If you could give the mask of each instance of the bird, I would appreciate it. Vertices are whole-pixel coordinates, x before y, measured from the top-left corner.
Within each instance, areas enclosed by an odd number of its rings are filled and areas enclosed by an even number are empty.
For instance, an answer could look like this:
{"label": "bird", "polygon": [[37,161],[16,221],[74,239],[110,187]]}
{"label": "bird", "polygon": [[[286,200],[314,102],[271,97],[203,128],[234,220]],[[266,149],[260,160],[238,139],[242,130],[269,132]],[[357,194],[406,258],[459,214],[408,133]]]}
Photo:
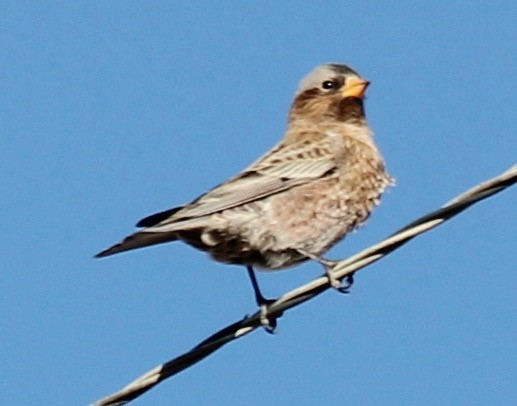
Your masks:
{"label": "bird", "polygon": [[395,182],[387,172],[383,158],[374,141],[373,134],[366,121],[364,103],[367,88],[371,84],[348,65],[339,63],[327,63],[317,67],[301,80],[290,108],[284,136],[276,146],[242,171],[189,203],[145,217],[136,224],[141,230],[129,235],[120,242],[96,254],[99,258],[138,248],[179,240],[207,253],[216,261],[246,267],[253,288],[256,301],[261,310],[261,323],[272,329],[276,323],[265,316],[267,307],[272,301],[263,296],[258,285],[254,270],[278,270],[288,268],[312,259],[323,265],[331,286],[345,293],[353,282],[352,275],[347,280],[347,285],[343,285],[331,272],[335,263],[322,257],[334,245],[367,220],[385,190]]}

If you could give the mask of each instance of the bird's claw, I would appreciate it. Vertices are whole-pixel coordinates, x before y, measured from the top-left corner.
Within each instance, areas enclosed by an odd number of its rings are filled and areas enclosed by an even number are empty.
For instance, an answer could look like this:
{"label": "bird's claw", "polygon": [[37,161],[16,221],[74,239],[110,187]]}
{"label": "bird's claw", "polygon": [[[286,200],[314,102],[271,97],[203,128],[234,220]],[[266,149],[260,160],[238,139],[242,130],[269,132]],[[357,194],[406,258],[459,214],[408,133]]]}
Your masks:
{"label": "bird's claw", "polygon": [[339,287],[335,288],[337,291],[343,294],[349,294],[350,292],[349,287],[347,286],[340,285]]}
{"label": "bird's claw", "polygon": [[341,293],[348,294],[351,286],[353,282],[353,274],[348,275],[345,279],[346,279],[346,284],[342,284],[340,280],[334,276],[333,269],[337,264],[339,262],[323,258],[301,249],[298,249],[298,253],[299,252],[309,258],[314,260],[323,265],[331,287],[335,289]]}
{"label": "bird's claw", "polygon": [[345,283],[343,284],[340,280],[335,277],[330,269],[327,269],[327,275],[329,279],[330,285],[339,292],[344,294],[348,294],[350,293],[350,289],[354,282],[353,273],[346,276],[345,279]]}
{"label": "bird's claw", "polygon": [[[277,319],[273,317],[267,315],[268,311],[268,307],[269,303],[262,303],[260,306],[260,322],[265,331],[270,334],[274,334],[277,326]],[[271,303],[273,302],[272,300]]]}

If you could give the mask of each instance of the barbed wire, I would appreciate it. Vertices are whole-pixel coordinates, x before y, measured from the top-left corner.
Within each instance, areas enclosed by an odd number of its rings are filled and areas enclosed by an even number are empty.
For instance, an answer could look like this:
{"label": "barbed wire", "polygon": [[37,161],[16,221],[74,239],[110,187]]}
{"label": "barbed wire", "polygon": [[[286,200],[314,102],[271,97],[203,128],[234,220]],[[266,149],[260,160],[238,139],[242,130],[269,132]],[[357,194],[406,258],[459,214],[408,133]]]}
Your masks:
{"label": "barbed wire", "polygon": [[[420,234],[424,233],[448,220],[475,203],[491,196],[507,188],[517,182],[517,165],[515,165],[500,175],[476,186],[456,197],[439,209],[417,219],[382,241],[342,261],[337,262],[333,269],[335,276],[340,280],[379,260]],[[225,344],[242,337],[262,326],[260,311],[253,314],[222,329],[206,339],[189,351],[167,362],[156,367],[138,378],[119,391],[92,404],[92,406],[121,406],[133,400],[164,380],[192,366],[214,352]],[[267,308],[267,317],[274,319],[281,317],[284,312],[300,304],[309,300],[331,288],[327,276],[323,275],[283,295]]]}

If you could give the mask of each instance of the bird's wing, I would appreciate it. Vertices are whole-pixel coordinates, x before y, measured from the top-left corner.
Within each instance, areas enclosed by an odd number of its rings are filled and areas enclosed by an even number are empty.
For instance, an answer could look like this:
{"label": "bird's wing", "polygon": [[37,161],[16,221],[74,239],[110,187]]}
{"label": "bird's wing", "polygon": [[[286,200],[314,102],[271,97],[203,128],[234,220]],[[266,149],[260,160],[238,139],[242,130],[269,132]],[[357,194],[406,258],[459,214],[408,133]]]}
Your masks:
{"label": "bird's wing", "polygon": [[153,227],[159,228],[171,223],[197,217],[204,216],[260,199],[280,192],[321,177],[333,171],[336,165],[331,153],[329,144],[320,138],[317,143],[301,142],[286,145],[280,144],[237,176],[211,190],[162,221]]}

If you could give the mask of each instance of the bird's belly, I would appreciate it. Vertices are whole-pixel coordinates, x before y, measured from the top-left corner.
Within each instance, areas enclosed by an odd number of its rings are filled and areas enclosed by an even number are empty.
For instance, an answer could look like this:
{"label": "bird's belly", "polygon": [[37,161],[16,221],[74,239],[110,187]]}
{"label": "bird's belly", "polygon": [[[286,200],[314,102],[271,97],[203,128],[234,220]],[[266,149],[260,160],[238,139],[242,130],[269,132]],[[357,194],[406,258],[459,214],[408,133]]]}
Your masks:
{"label": "bird's belly", "polygon": [[278,198],[272,202],[272,216],[277,220],[273,222],[277,225],[276,232],[279,245],[292,245],[318,255],[325,251],[338,241],[368,217],[374,205],[369,197],[360,190],[350,190],[339,183],[338,179],[328,179],[328,180],[306,185],[298,190],[292,190],[282,199]]}
{"label": "bird's belly", "polygon": [[297,251],[297,248],[316,255],[321,255],[343,238],[348,233],[367,219],[381,192],[380,188],[377,192],[345,191],[336,180],[330,179],[323,182],[310,184],[275,195],[265,199],[222,212],[217,216],[219,226],[205,230],[202,239],[206,244],[205,250],[216,260],[226,263],[252,265],[269,270],[281,269],[295,265],[308,259]]}

